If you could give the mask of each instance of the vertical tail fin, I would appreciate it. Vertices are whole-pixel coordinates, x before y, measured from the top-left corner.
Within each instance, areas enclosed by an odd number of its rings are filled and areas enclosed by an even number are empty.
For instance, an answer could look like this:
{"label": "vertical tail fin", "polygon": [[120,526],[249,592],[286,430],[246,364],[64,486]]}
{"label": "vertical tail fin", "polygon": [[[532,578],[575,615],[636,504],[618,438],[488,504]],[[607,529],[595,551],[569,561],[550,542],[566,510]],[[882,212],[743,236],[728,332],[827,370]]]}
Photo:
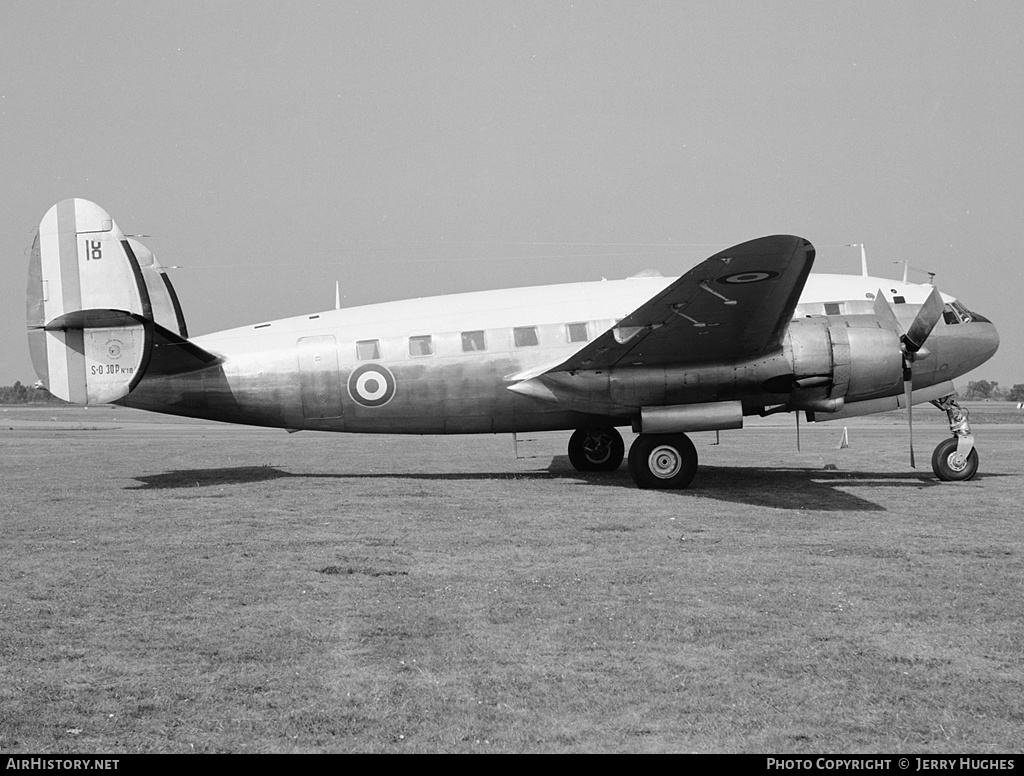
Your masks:
{"label": "vertical tail fin", "polygon": [[53,206],[44,216],[32,248],[27,295],[28,338],[33,365],[43,384],[55,395],[68,401],[86,404],[110,402],[126,395],[142,378],[152,356],[155,336],[162,341],[164,332],[186,338],[185,322],[172,285],[151,253],[140,243],[125,236],[106,211],[88,200],[68,199]]}
{"label": "vertical tail fin", "polygon": [[188,337],[187,329],[184,317],[177,295],[164,267],[160,265],[151,251],[136,239],[129,237],[127,241],[137,259],[149,294],[154,322],[184,338]]}

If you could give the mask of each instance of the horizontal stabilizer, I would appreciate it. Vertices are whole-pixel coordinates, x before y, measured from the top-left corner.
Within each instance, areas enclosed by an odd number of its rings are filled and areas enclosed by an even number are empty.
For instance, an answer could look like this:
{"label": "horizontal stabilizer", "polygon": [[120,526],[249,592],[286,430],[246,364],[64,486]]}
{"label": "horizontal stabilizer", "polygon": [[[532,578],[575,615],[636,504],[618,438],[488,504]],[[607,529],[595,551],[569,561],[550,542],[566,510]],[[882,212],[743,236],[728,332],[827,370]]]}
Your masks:
{"label": "horizontal stabilizer", "polygon": [[153,351],[147,371],[147,375],[155,375],[178,374],[208,367],[223,362],[222,358],[204,349],[192,342],[157,324],[154,327],[154,338]]}
{"label": "horizontal stabilizer", "polygon": [[[37,374],[50,392],[66,401],[82,404],[107,403],[127,395],[144,373],[152,348],[151,324],[145,324],[122,313],[119,324],[115,315],[106,316],[107,326],[74,326],[30,329],[28,334],[30,350]],[[70,314],[62,317],[69,323],[82,323],[103,317]],[[95,313],[116,311],[88,311]]]}

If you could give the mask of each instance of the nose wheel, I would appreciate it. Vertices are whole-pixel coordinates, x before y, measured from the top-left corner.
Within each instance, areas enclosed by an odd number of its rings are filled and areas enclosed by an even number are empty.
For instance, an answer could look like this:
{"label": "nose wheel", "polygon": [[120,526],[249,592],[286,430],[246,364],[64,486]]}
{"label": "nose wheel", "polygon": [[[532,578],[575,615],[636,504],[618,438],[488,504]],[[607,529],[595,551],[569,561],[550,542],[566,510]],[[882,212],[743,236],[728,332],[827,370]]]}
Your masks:
{"label": "nose wheel", "polygon": [[979,457],[975,447],[968,420],[968,411],[959,405],[954,396],[948,396],[932,402],[938,408],[946,411],[953,436],[942,441],[935,449],[932,456],[932,467],[936,476],[942,481],[966,481],[974,477],[977,472],[979,464]]}
{"label": "nose wheel", "polygon": [[677,489],[686,488],[692,481],[696,473],[698,462],[697,452],[691,440],[684,434],[641,434],[632,444],[629,454],[628,465],[631,476],[638,487],[646,489]]}
{"label": "nose wheel", "polygon": [[977,473],[979,462],[977,450],[972,448],[966,456],[958,450],[959,440],[955,437],[951,437],[944,440],[935,448],[932,458],[933,471],[939,479],[946,481],[964,481],[969,480]]}

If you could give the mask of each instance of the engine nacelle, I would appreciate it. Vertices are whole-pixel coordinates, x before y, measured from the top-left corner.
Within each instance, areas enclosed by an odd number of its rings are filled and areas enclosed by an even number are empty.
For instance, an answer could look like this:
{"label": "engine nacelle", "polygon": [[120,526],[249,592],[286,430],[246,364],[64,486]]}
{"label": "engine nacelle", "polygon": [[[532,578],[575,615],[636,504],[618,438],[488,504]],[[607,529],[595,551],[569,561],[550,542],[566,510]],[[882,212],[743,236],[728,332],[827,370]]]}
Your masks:
{"label": "engine nacelle", "polygon": [[830,401],[837,410],[843,401],[856,401],[895,394],[902,390],[903,360],[900,338],[895,331],[882,327],[878,317],[873,315],[851,315],[797,319],[791,322],[785,342],[785,354],[792,366],[795,386],[791,408],[826,409]]}

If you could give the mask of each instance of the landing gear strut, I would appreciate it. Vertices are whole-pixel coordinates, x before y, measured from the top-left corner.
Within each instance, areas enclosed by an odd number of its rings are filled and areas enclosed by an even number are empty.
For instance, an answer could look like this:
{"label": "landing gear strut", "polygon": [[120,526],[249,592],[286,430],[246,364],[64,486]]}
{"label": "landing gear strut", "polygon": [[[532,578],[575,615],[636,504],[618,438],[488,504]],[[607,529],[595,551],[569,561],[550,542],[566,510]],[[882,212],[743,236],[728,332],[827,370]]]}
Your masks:
{"label": "landing gear strut", "polygon": [[633,480],[639,488],[650,489],[678,489],[685,488],[692,482],[697,470],[698,458],[696,450],[692,442],[684,433],[675,434],[641,434],[633,443],[629,452],[628,467]]}
{"label": "landing gear strut", "polygon": [[952,437],[944,440],[935,449],[932,456],[932,465],[934,473],[941,481],[965,481],[971,479],[978,470],[979,460],[968,420],[968,411],[959,405],[954,396],[950,395],[931,402],[934,406],[947,412]]}
{"label": "landing gear strut", "polygon": [[624,443],[618,431],[612,427],[592,428],[579,429],[572,434],[568,446],[568,455],[571,463],[576,470],[584,472],[604,472],[616,470],[620,465],[624,456]]}

